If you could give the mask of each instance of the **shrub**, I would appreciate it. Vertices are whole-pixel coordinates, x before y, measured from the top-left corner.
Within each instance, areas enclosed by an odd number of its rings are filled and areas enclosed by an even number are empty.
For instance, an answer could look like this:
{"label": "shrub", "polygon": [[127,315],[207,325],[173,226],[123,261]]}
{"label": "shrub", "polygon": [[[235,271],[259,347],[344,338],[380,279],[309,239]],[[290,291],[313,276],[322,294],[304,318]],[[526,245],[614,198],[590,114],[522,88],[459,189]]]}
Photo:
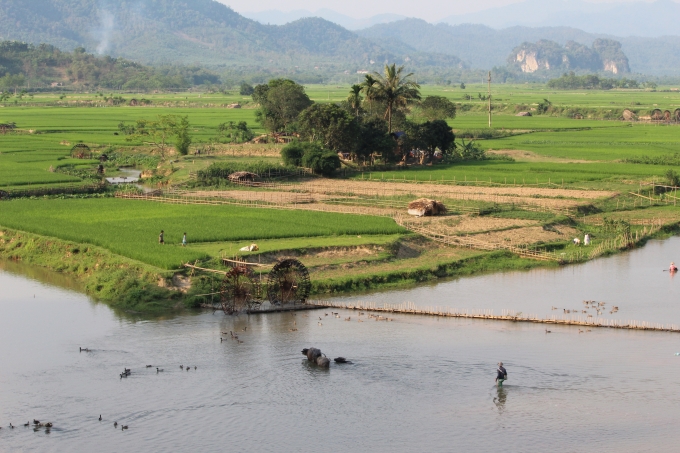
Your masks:
{"label": "shrub", "polygon": [[315,149],[310,149],[305,152],[302,158],[302,162],[303,166],[310,169],[316,173],[319,173],[327,176],[330,175],[341,166],[340,160],[337,154],[332,151],[325,151],[318,147]]}
{"label": "shrub", "polygon": [[302,166],[302,158],[305,151],[305,145],[309,144],[296,142],[286,145],[281,151],[281,156],[283,161],[285,165]]}

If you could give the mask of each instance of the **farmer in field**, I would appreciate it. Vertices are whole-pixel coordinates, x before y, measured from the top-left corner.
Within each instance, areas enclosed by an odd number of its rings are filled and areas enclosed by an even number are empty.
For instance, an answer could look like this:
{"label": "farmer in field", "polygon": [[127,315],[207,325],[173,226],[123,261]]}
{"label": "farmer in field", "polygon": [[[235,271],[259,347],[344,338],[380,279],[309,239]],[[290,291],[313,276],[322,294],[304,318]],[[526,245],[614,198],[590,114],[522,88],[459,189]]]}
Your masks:
{"label": "farmer in field", "polygon": [[496,382],[498,387],[502,387],[504,380],[507,380],[507,372],[505,368],[504,369],[503,364],[504,363],[500,362],[498,364]]}
{"label": "farmer in field", "polygon": [[182,242],[182,246],[185,247],[186,247],[187,243],[187,235],[186,231],[183,235]]}
{"label": "farmer in field", "polygon": [[164,232],[162,229],[159,235],[159,244],[164,245]]}

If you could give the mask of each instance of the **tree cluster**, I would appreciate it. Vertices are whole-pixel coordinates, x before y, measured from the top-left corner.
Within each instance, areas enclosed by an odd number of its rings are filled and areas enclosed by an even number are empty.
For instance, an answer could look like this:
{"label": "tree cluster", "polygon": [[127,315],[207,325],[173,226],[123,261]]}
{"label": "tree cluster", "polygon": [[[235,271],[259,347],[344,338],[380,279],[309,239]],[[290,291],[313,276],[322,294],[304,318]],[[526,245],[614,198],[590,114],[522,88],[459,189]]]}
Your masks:
{"label": "tree cluster", "polygon": [[136,121],[134,125],[127,125],[123,122],[119,123],[118,128],[121,132],[129,136],[125,139],[129,141],[137,140],[141,141],[145,144],[150,146],[164,159],[172,141],[174,140],[175,148],[178,153],[182,155],[188,154],[192,139],[189,133],[190,124],[187,116],[165,115],[160,115],[154,120],[140,119]]}
{"label": "tree cluster", "polygon": [[[285,148],[282,154],[286,164],[304,166],[324,174],[340,166],[338,160],[329,161],[331,155],[339,155],[357,161],[372,163],[379,156],[384,163],[406,160],[413,150],[418,150],[418,158],[422,164],[433,158],[437,149],[443,155],[450,154],[455,147],[453,132],[445,120],[456,116],[456,108],[452,102],[442,96],[429,96],[422,101],[418,84],[411,80],[412,74],[404,74],[403,67],[387,65],[383,74],[374,73],[366,76],[361,84],[353,85],[346,100],[339,104],[318,104],[311,101],[301,85],[286,79],[275,79],[255,87],[252,96],[254,101],[260,105],[255,116],[263,126],[273,132],[295,132],[305,144],[293,144]],[[407,115],[413,109],[413,119],[420,118],[423,122],[408,119]]]}
{"label": "tree cluster", "polygon": [[588,75],[578,76],[573,72],[563,74],[560,78],[548,80],[547,85],[548,88],[565,90],[582,89],[589,89],[608,90],[616,88],[639,88],[644,87],[655,88],[656,84],[642,84],[635,80],[624,78],[619,79],[607,78],[602,78],[595,75]]}

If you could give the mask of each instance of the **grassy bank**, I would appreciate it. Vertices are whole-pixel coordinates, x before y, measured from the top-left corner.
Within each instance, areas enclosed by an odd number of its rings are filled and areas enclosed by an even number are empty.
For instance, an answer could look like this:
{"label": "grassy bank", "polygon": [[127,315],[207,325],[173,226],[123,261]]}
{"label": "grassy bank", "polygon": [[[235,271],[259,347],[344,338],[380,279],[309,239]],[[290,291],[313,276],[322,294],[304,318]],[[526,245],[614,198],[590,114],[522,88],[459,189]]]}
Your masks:
{"label": "grassy bank", "polygon": [[158,268],[114,254],[104,248],[56,239],[11,229],[3,228],[0,232],[0,259],[19,261],[30,265],[38,266],[73,276],[82,284],[87,294],[110,305],[115,309],[126,311],[159,312],[182,308],[184,303],[178,293],[158,286],[159,279],[169,277],[168,273]]}

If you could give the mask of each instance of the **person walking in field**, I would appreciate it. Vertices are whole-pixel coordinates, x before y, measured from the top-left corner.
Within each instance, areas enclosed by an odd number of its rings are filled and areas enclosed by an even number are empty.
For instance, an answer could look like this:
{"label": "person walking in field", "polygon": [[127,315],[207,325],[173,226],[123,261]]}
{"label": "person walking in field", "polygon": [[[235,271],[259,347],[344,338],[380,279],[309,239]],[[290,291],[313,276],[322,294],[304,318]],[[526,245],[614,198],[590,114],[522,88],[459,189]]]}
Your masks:
{"label": "person walking in field", "polygon": [[164,245],[164,232],[162,229],[159,235],[159,244]]}
{"label": "person walking in field", "polygon": [[495,382],[496,382],[498,387],[502,387],[504,380],[507,380],[507,372],[505,368],[503,367],[503,363],[499,361],[497,371],[497,376]]}
{"label": "person walking in field", "polygon": [[185,247],[186,247],[187,243],[187,235],[186,231],[183,235],[182,242],[182,246]]}
{"label": "person walking in field", "polygon": [[589,234],[587,232],[584,237],[584,244],[585,246],[589,246],[591,243],[591,238]]}

